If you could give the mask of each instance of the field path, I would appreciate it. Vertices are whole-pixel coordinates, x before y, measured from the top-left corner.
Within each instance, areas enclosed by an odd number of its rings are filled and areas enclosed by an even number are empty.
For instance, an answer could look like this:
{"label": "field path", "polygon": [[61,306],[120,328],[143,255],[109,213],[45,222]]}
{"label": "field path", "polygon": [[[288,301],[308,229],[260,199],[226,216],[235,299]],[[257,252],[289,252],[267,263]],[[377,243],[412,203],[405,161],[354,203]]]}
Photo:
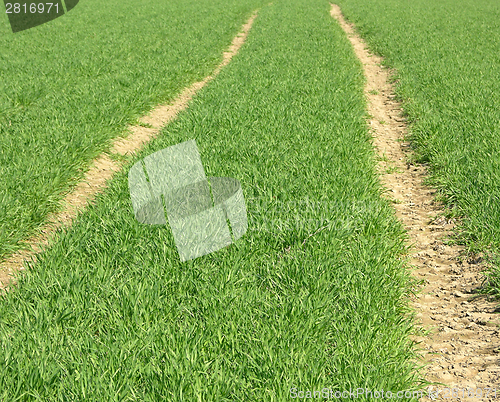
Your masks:
{"label": "field path", "polygon": [[[429,363],[424,373],[426,380],[443,384],[433,386],[433,390],[440,390],[438,399],[445,399],[444,388],[460,388],[459,396],[448,394],[454,400],[472,399],[461,397],[463,388],[481,389],[484,393],[486,388],[497,388],[497,399],[500,395],[500,348],[499,323],[497,303],[473,292],[483,284],[484,277],[481,272],[485,267],[480,258],[463,259],[462,247],[445,245],[443,241],[453,228],[455,223],[442,217],[443,208],[434,201],[435,191],[425,186],[426,168],[408,163],[409,144],[403,141],[406,131],[406,124],[402,114],[401,105],[395,101],[393,88],[389,83],[390,72],[381,67],[382,59],[368,52],[366,44],[355,32],[352,26],[345,21],[338,5],[332,5],[331,14],[338,21],[350,40],[358,57],[362,63],[367,81],[365,91],[368,101],[369,123],[373,133],[375,145],[382,160],[379,165],[381,180],[391,199],[395,200],[396,214],[407,230],[412,244],[411,264],[416,267],[415,275],[425,283],[423,291],[413,298],[412,302],[417,314],[417,327],[431,332],[425,336],[415,336],[414,340],[421,343],[424,361]],[[483,400],[497,400],[491,397],[481,397],[476,393],[476,398]]]}
{"label": "field path", "polygon": [[[112,177],[115,172],[121,169],[122,164],[112,158],[108,154],[104,153],[95,159],[93,165],[88,171],[83,181],[78,184],[75,189],[64,198],[63,203],[64,207],[62,211],[48,217],[48,223],[41,229],[39,235],[26,241],[29,249],[15,253],[0,264],[0,290],[5,289],[14,284],[14,274],[23,269],[25,261],[33,258],[47,246],[57,230],[62,227],[70,225],[79,212],[94,199],[95,195],[104,189],[107,181]],[[127,138],[115,140],[109,153],[121,156],[134,153],[140,149],[142,145],[157,136],[163,126],[174,119],[178,113],[187,108],[189,102],[196,93],[219,74],[223,67],[228,64],[244,43],[257,15],[256,10],[232,41],[227,51],[223,53],[223,60],[215,69],[212,74],[184,89],[180,95],[169,104],[159,106],[139,120],[143,125],[130,127],[131,133]]]}

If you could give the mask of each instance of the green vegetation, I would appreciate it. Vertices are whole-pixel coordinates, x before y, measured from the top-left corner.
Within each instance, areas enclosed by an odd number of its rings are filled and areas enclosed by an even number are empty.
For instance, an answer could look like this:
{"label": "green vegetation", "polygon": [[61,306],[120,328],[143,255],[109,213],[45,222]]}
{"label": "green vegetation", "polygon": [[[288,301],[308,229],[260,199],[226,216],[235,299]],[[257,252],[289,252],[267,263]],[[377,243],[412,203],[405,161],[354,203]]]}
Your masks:
{"label": "green vegetation", "polygon": [[437,186],[447,201],[450,215],[463,217],[460,233],[456,237],[456,241],[466,245],[469,252],[483,252],[496,267],[491,270],[489,291],[500,294],[500,186],[500,3],[487,0],[442,0],[438,1],[420,0],[411,1],[379,0],[376,7],[368,0],[340,0],[338,3],[349,20],[355,23],[358,30],[366,39],[372,49],[386,58],[386,63],[397,70],[397,93],[404,101],[404,108],[411,123],[411,138],[419,161],[429,163],[432,173],[431,184]]}
{"label": "green vegetation", "polygon": [[82,178],[90,160],[108,148],[111,139],[125,134],[126,128],[158,103],[173,99],[185,86],[208,75],[222,59],[222,53],[254,10],[265,3],[259,0],[205,0],[124,2],[115,0],[105,2],[90,0],[82,2],[68,14],[44,25],[14,34],[10,31],[6,15],[0,30],[0,260],[20,247],[20,241],[36,232],[48,214],[58,209],[58,203],[71,186]]}
{"label": "green vegetation", "polygon": [[404,261],[404,232],[382,192],[375,170],[375,156],[365,119],[362,68],[342,30],[329,15],[329,3],[312,0],[275,1],[261,10],[245,45],[228,67],[193,100],[192,105],[126,166],[158,150],[195,137],[207,175],[239,179],[245,194],[250,228],[243,238],[223,250],[180,264],[172,236],[166,227],[141,225],[134,219],[128,191],[126,170],[113,179],[108,190],[65,232],[19,282],[18,288],[4,296],[0,306],[0,399],[5,402],[14,400],[197,401],[283,401],[291,399],[290,388],[320,390],[326,387],[339,391],[361,387],[399,391],[417,387],[413,345],[408,336],[414,329],[405,299],[412,286]]}

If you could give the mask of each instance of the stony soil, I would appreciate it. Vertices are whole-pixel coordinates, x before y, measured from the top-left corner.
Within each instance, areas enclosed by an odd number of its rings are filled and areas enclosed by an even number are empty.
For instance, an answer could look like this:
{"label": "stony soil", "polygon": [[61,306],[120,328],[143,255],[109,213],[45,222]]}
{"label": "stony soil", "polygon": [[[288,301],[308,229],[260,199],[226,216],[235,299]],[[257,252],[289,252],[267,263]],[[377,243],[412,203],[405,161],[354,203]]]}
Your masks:
{"label": "stony soil", "polygon": [[[426,380],[441,383],[431,386],[434,391],[440,390],[438,399],[466,400],[462,396],[462,389],[470,388],[484,393],[480,400],[498,400],[493,397],[484,398],[485,388],[497,388],[497,396],[500,400],[500,317],[498,303],[475,293],[485,280],[482,271],[486,268],[483,260],[479,257],[464,258],[463,247],[446,245],[446,241],[455,226],[455,222],[446,220],[443,216],[444,207],[435,201],[435,191],[423,184],[427,174],[425,166],[410,164],[411,156],[408,142],[404,141],[407,129],[401,106],[394,98],[394,89],[389,82],[391,72],[381,67],[382,59],[368,51],[365,43],[356,33],[354,27],[345,21],[338,5],[332,5],[331,15],[336,18],[346,33],[363,65],[367,82],[365,93],[368,100],[370,118],[369,123],[381,161],[379,166],[380,178],[394,204],[396,216],[403,222],[413,245],[411,263],[415,268],[414,274],[426,284],[412,302],[417,315],[416,327],[429,331],[428,335],[415,336],[414,340],[422,347],[422,359],[429,365],[422,371]],[[460,392],[447,398],[445,388],[457,388]]]}

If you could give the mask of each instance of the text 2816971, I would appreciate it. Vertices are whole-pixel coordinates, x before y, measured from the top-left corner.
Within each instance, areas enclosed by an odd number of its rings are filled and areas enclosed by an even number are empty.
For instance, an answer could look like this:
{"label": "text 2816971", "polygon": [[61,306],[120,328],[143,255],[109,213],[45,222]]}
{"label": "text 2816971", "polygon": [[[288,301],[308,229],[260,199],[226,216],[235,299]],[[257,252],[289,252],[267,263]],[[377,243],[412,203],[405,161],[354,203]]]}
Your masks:
{"label": "text 2816971", "polygon": [[59,3],[45,3],[41,2],[39,3],[29,3],[31,4],[25,3],[24,4],[18,3],[6,3],[6,13],[8,14],[13,13],[17,14],[22,13],[26,14],[45,13],[50,13],[55,11],[56,15],[60,13]]}

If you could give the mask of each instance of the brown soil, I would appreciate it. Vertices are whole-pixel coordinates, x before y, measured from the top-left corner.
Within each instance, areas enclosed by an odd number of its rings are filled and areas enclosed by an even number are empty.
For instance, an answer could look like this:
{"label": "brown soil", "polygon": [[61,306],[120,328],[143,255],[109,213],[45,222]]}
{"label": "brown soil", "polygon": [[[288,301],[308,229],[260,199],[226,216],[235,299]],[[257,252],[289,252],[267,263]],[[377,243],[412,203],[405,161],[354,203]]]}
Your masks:
{"label": "brown soil", "polygon": [[[484,296],[472,298],[472,293],[483,284],[485,264],[480,258],[463,258],[463,247],[443,244],[455,226],[455,222],[446,220],[443,216],[444,207],[435,201],[435,190],[422,185],[427,174],[425,166],[410,164],[409,144],[404,141],[407,129],[401,106],[394,98],[394,89],[389,83],[390,72],[381,67],[382,59],[368,52],[365,42],[355,33],[353,26],[345,21],[338,5],[332,5],[331,14],[339,23],[346,33],[363,65],[367,81],[365,93],[368,100],[369,122],[374,138],[374,143],[382,160],[379,166],[381,180],[394,204],[396,216],[401,220],[407,230],[412,244],[411,264],[415,267],[414,275],[425,282],[423,289],[412,301],[417,317],[416,327],[431,331],[426,336],[414,336],[414,340],[421,343],[423,361],[430,364],[421,372],[427,381],[441,383],[433,385],[432,390],[441,390],[437,399],[445,399],[445,388],[459,388],[459,396],[448,394],[455,400],[461,400],[462,389],[470,388],[475,389],[498,388],[496,397],[500,397],[500,358],[499,315],[495,313],[498,304]],[[481,400],[495,400],[484,396]]]}
{"label": "brown soil", "polygon": [[[33,237],[26,242],[27,249],[14,254],[0,264],[0,291],[15,284],[14,274],[24,269],[25,260],[36,259],[36,254],[40,253],[49,243],[58,229],[70,225],[79,212],[94,199],[95,195],[106,187],[106,183],[121,167],[121,163],[114,160],[120,158],[112,158],[105,152],[93,162],[93,166],[88,170],[83,181],[79,183],[73,191],[64,198],[62,211],[47,218],[48,223],[39,230],[39,234]],[[240,32],[233,40],[228,50],[223,53],[223,60],[209,76],[185,89],[171,104],[163,105],[156,108],[148,115],[139,120],[143,125],[130,127],[131,134],[126,138],[122,138],[115,140],[111,148],[109,154],[122,155],[132,154],[138,151],[144,143],[154,138],[160,131],[161,127],[175,118],[179,112],[187,108],[189,102],[196,93],[210,81],[215,78],[239,50],[245,41],[257,15],[256,11],[243,26]],[[147,128],[148,124],[152,128]]]}

